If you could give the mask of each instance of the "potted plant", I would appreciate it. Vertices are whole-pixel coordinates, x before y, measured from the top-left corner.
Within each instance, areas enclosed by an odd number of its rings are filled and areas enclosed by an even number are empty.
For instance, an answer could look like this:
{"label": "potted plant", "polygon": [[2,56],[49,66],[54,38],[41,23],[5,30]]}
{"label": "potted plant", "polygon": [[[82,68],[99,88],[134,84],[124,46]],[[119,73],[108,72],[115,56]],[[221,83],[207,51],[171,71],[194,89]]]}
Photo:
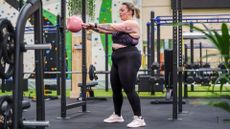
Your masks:
{"label": "potted plant", "polygon": [[[82,13],[82,0],[68,0],[68,5],[69,15],[81,15]],[[86,11],[88,16],[92,19],[94,19],[95,5],[95,0],[86,0],[86,7],[87,7]]]}
{"label": "potted plant", "polygon": [[[193,28],[198,31],[204,34],[211,42],[216,47],[220,54],[221,58],[223,62],[222,65],[223,63],[224,68],[221,69],[225,71],[219,72],[220,73],[218,79],[217,77],[216,83],[219,82],[220,82],[220,91],[222,91],[223,87],[223,86],[226,82],[230,83],[230,70],[229,72],[230,66],[230,36],[228,27],[226,23],[222,23],[221,26],[221,32],[219,33],[215,30],[211,30],[206,26],[204,24],[202,25],[206,28],[204,29],[202,29],[194,26]],[[214,88],[215,84],[213,87]]]}
{"label": "potted plant", "polygon": [[[223,86],[227,81],[230,85],[230,70],[229,72],[230,66],[230,36],[228,27],[226,23],[222,23],[221,26],[221,32],[219,33],[215,30],[211,30],[206,26],[203,24],[205,28],[204,30],[197,27],[192,27],[196,30],[204,34],[211,42],[216,47],[220,54],[220,56],[223,62],[223,67],[219,69],[223,70],[222,72],[218,71],[219,75],[216,81],[213,86],[213,92],[214,90],[215,85],[218,81],[220,84],[220,92],[222,92],[223,88]],[[229,112],[230,112],[230,106],[228,102],[226,101],[212,101],[208,104],[210,105],[221,108]],[[229,121],[229,119],[224,120],[227,121]]]}

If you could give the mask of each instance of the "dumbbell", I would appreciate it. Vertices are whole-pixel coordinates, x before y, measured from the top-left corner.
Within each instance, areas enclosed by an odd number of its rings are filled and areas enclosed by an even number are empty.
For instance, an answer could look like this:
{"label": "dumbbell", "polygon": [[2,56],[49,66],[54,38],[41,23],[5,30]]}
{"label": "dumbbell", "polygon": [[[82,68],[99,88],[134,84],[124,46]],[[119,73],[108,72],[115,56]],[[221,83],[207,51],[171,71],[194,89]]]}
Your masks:
{"label": "dumbbell", "polygon": [[206,68],[210,68],[211,67],[209,63],[206,63],[201,67]]}
{"label": "dumbbell", "polygon": [[225,67],[224,63],[220,63],[218,66],[218,68],[222,69],[226,69],[226,65]]}
{"label": "dumbbell", "polygon": [[193,69],[194,68],[193,64],[186,64],[183,66],[187,69]]}
{"label": "dumbbell", "polygon": [[194,79],[195,82],[199,84],[202,83],[202,77],[200,76],[196,76]]}
{"label": "dumbbell", "polygon": [[195,81],[194,80],[193,76],[189,76],[186,78],[186,82],[189,84],[191,84]]}
{"label": "dumbbell", "polygon": [[199,69],[200,67],[199,63],[194,63],[194,69]]}
{"label": "dumbbell", "polygon": [[202,81],[204,85],[208,85],[210,81],[210,78],[208,76],[204,76],[202,80]]}
{"label": "dumbbell", "polygon": [[151,69],[153,70],[157,70],[161,67],[160,66],[158,62],[153,62],[151,65]]}

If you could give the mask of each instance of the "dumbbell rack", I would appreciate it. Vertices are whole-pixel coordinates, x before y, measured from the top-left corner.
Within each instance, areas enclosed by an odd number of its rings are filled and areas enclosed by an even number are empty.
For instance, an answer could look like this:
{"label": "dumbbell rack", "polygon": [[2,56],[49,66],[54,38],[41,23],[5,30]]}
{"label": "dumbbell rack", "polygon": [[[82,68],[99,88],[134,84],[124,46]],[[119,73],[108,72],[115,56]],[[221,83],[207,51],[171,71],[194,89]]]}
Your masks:
{"label": "dumbbell rack", "polygon": [[146,71],[149,71],[147,72],[152,74],[139,74],[138,77],[138,82],[137,80],[138,86],[138,92],[148,92],[150,91],[153,96],[155,93],[156,92],[163,92],[164,79],[165,78],[159,75],[157,71],[159,71],[160,67],[159,63],[155,62],[153,62],[151,66],[151,69]]}

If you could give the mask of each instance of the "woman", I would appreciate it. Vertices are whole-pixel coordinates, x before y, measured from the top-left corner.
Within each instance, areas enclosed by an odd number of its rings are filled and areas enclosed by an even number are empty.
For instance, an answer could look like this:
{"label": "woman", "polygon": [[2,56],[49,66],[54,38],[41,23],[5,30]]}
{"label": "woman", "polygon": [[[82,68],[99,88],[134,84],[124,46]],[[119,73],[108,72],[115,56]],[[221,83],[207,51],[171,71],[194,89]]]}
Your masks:
{"label": "woman", "polygon": [[138,44],[140,36],[140,29],[138,23],[134,19],[134,14],[138,19],[140,13],[139,9],[135,8],[133,4],[128,2],[123,2],[119,11],[120,17],[122,21],[121,23],[101,24],[83,24],[83,28],[93,30],[97,32],[102,33],[112,34],[112,38],[113,42],[112,47],[113,51],[112,56],[112,62],[113,62],[111,70],[110,78],[111,82],[111,86],[113,93],[114,110],[115,110],[113,114],[104,120],[104,122],[108,123],[125,122],[121,114],[121,110],[123,101],[122,88],[123,88],[125,93],[126,93],[134,114],[134,120],[128,124],[127,123],[127,127],[138,127],[145,126],[146,124],[142,116],[141,112],[140,99],[138,95],[135,90],[135,84],[137,76],[137,73],[141,65],[141,54],[135,46]]}

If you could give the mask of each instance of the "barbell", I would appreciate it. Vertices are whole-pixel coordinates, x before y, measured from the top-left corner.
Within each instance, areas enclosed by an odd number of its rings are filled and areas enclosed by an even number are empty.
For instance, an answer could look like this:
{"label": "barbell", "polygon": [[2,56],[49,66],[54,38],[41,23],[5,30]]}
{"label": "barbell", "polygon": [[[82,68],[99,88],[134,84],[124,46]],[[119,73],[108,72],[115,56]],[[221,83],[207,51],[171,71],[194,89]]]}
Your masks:
{"label": "barbell", "polygon": [[[93,79],[97,80],[98,78],[97,74],[110,74],[110,71],[96,71],[96,70],[95,66],[91,64],[89,67],[88,73],[87,73],[89,77],[90,80],[95,80]],[[44,71],[44,74],[61,74],[61,71]],[[80,74],[83,72],[77,71],[67,71],[64,73],[69,74]],[[24,74],[35,74],[35,72],[24,72]]]}

